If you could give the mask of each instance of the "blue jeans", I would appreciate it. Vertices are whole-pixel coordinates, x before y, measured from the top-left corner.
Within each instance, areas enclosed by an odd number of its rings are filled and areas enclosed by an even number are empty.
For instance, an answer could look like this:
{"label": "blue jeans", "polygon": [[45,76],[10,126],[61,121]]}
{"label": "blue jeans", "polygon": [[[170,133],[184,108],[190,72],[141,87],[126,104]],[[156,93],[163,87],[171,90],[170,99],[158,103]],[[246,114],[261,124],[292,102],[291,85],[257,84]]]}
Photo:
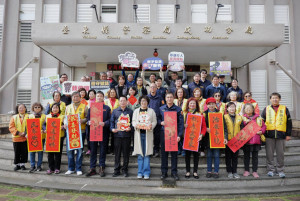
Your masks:
{"label": "blue jeans", "polygon": [[150,169],[150,156],[145,156],[146,150],[146,135],[145,133],[141,133],[140,135],[141,139],[141,144],[142,150],[144,157],[142,155],[138,155],[138,176],[147,176],[149,177],[151,172]]}
{"label": "blue jeans", "polygon": [[[31,167],[35,167],[35,163],[36,163],[35,159],[36,153],[38,154],[38,156],[37,167],[41,167],[43,160],[43,151],[41,151],[37,152],[30,152],[30,163]],[[45,139],[42,140],[43,147],[44,149]]]}
{"label": "blue jeans", "polygon": [[[73,171],[75,171],[75,161],[74,154],[75,150],[68,150],[68,145],[67,147],[68,164],[68,170]],[[76,160],[76,171],[81,171],[82,161],[83,157],[82,153],[82,149],[80,148],[81,149],[76,149],[77,153]]]}
{"label": "blue jeans", "polygon": [[214,172],[217,173],[219,172],[219,163],[220,149],[212,149],[208,148],[207,151],[207,172],[212,172],[212,158],[214,158]]}

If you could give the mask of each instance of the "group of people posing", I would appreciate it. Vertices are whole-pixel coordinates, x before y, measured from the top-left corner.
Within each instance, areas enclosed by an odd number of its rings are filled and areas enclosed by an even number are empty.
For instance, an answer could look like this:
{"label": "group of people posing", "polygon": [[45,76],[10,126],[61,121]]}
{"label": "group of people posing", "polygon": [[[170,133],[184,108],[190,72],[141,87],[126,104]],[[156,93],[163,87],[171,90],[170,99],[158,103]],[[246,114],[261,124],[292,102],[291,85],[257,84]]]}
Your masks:
{"label": "group of people posing", "polygon": [[[138,170],[137,178],[149,179],[151,175],[150,157],[161,157],[161,179],[168,178],[168,154],[171,154],[171,177],[178,181],[177,164],[178,155],[185,156],[186,170],[185,177],[199,179],[198,169],[199,157],[207,155],[207,178],[218,178],[221,148],[212,148],[209,142],[212,124],[209,124],[209,113],[223,113],[224,143],[225,145],[233,138],[250,122],[255,121],[261,127],[260,131],[241,148],[244,153],[244,177],[250,176],[250,160],[252,155],[252,176],[258,179],[258,153],[261,148],[262,143],[265,143],[266,151],[267,174],[271,177],[277,174],[281,177],[285,177],[284,168],[284,151],[285,141],[291,140],[292,121],[288,108],[280,103],[281,95],[275,92],[270,95],[270,104],[260,113],[257,102],[253,99],[250,91],[244,92],[239,88],[237,79],[232,79],[230,83],[224,83],[224,76],[212,75],[212,83],[206,79],[207,71],[203,70],[193,75],[193,82],[189,83],[187,89],[181,86],[188,80],[183,66],[183,78],[179,78],[177,72],[172,72],[169,79],[169,68],[164,74],[161,69],[158,76],[154,73],[150,74],[149,81],[145,80],[143,70],[140,78],[138,69],[134,74],[126,75],[124,69],[116,82],[111,71],[100,74],[100,79],[110,80],[111,86],[106,95],[101,91],[79,89],[70,96],[64,95],[57,91],[53,92],[53,101],[48,103],[44,111],[42,103],[33,103],[30,114],[27,113],[26,105],[21,104],[16,107],[16,114],[11,118],[9,129],[12,134],[15,155],[14,162],[16,171],[20,169],[25,170],[25,164],[28,160],[26,120],[32,118],[40,118],[42,138],[44,144],[47,131],[46,126],[48,118],[60,118],[62,123],[60,134],[61,139],[60,152],[48,152],[48,166],[47,174],[59,174],[64,140],[67,133],[67,115],[79,114],[80,118],[82,143],[86,143],[87,149],[85,153],[90,156],[90,170],[84,175],[89,176],[98,174],[102,177],[106,175],[105,168],[106,155],[112,153],[115,157],[113,177],[123,176],[128,178],[128,167],[130,154],[137,155]],[[185,131],[189,126],[186,122],[188,113],[203,116],[199,138],[199,151],[183,150],[183,141],[185,137]],[[103,102],[103,121],[98,124],[103,127],[103,141],[89,141],[90,121],[91,111],[90,107],[93,102]],[[177,118],[177,133],[178,151],[165,151],[165,127],[164,112],[175,111]],[[65,173],[66,175],[75,173],[82,175],[82,167],[83,149],[68,150],[66,145],[68,160],[68,169]],[[239,151],[234,152],[228,146],[224,149],[225,154],[226,168],[229,178],[240,178],[237,170]],[[42,171],[43,151],[39,152],[30,152],[30,172]],[[129,126],[121,130],[117,126],[120,118],[125,116],[129,117]],[[61,83],[68,80],[67,74],[61,74],[60,79]],[[141,127],[140,121],[149,123],[147,127]],[[190,163],[191,155],[193,155],[193,168],[192,173]],[[97,154],[99,154],[99,170],[97,170]],[[276,164],[273,158],[276,149]],[[121,166],[121,154],[124,158]],[[163,86],[166,81],[167,89]],[[37,153],[37,164],[35,159]]]}

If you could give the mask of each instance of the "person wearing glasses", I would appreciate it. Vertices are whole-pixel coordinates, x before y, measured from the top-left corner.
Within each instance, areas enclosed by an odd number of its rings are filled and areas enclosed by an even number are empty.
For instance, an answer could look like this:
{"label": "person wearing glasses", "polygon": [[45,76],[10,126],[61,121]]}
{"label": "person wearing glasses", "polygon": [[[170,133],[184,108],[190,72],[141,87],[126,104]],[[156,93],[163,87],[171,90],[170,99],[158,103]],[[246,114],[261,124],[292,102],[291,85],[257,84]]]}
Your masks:
{"label": "person wearing glasses", "polygon": [[[42,113],[43,109],[43,106],[40,104],[42,103],[34,102],[31,109],[33,113],[29,115],[29,119],[39,118],[40,120],[40,126],[42,138],[42,143],[44,148],[46,133],[46,131],[42,129],[42,127],[45,121],[46,115]],[[43,151],[37,151],[39,152],[34,152],[30,152],[30,163],[31,167],[29,171],[30,173],[34,173],[36,171],[42,171],[42,167],[41,167],[43,159]],[[35,157],[36,153],[38,154],[38,157],[37,166],[35,166]]]}
{"label": "person wearing glasses", "polygon": [[61,96],[62,97],[60,92],[58,91],[54,91],[52,95],[53,97],[53,101],[51,101],[48,103],[47,104],[45,111],[46,116],[48,114],[50,114],[50,109],[54,103],[59,103],[60,107],[60,110],[63,115],[65,112],[66,107],[66,103],[61,100]]}
{"label": "person wearing glasses", "polygon": [[[225,113],[226,104],[221,101],[222,97],[221,93],[219,92],[217,92],[213,94],[213,98],[215,98],[216,102],[216,109],[224,115]],[[206,104],[204,106],[204,110],[205,112],[208,108]]]}
{"label": "person wearing glasses", "polygon": [[207,78],[207,70],[203,69],[200,71],[200,79],[199,81],[201,90],[204,92],[206,87],[212,84],[211,83],[211,82],[205,78]]}
{"label": "person wearing glasses", "polygon": [[260,111],[258,105],[258,103],[254,100],[252,98],[252,93],[250,91],[246,91],[243,96],[244,98],[244,100],[242,104],[241,115],[245,114],[243,113],[245,104],[248,103],[252,104],[253,105],[255,114],[260,115]]}

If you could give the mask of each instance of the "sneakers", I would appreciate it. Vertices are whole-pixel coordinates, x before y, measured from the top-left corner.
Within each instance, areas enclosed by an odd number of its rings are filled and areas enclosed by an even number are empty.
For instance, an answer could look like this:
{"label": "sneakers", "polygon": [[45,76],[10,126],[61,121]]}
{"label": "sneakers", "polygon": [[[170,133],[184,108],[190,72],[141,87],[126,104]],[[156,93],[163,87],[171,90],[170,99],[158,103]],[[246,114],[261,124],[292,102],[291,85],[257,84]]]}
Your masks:
{"label": "sneakers", "polygon": [[214,173],[213,176],[213,178],[217,179],[218,177],[219,179],[219,174],[218,173]]}
{"label": "sneakers", "polygon": [[143,178],[142,175],[137,175],[138,180],[139,179],[142,179]]}
{"label": "sneakers", "polygon": [[14,171],[17,171],[21,169],[22,168],[18,165],[17,164],[14,168]]}
{"label": "sneakers", "polygon": [[[91,170],[87,173],[86,174],[85,176],[87,177],[92,176],[97,174],[96,170],[93,168],[94,169],[89,169]],[[78,172],[77,173],[78,175]]]}
{"label": "sneakers", "polygon": [[49,170],[46,171],[46,174],[49,175],[55,172],[53,171],[49,169]]}
{"label": "sneakers", "polygon": [[61,171],[57,169],[53,172],[56,174],[59,174],[60,172]]}
{"label": "sneakers", "polygon": [[77,175],[79,176],[83,174],[82,171],[77,171]]}
{"label": "sneakers", "polygon": [[204,157],[205,155],[204,151],[203,153],[202,151],[200,154],[201,157]]}
{"label": "sneakers", "polygon": [[244,172],[243,176],[246,177],[247,177],[251,174],[250,173],[249,171],[244,171]]}
{"label": "sneakers", "polygon": [[22,169],[20,170],[26,170],[26,168],[23,164],[20,168]]}
{"label": "sneakers", "polygon": [[74,173],[74,171],[68,170],[65,174],[65,175],[69,175]]}
{"label": "sneakers", "polygon": [[238,179],[241,177],[236,173],[234,173],[233,176],[233,178]]}
{"label": "sneakers", "polygon": [[228,178],[232,179],[233,178],[233,174],[232,173],[228,173]]}
{"label": "sneakers", "polygon": [[37,172],[42,171],[42,169],[39,165],[39,167],[37,167],[36,171],[39,171]]}
{"label": "sneakers", "polygon": [[281,178],[285,178],[285,173],[283,172],[279,172],[279,177]]}
{"label": "sneakers", "polygon": [[90,155],[91,151],[89,149],[86,153],[86,155]]}
{"label": "sneakers", "polygon": [[266,174],[270,177],[273,177],[274,175],[275,174],[271,171],[270,171]]}
{"label": "sneakers", "polygon": [[257,172],[253,172],[252,174],[254,178],[259,178],[259,176]]}
{"label": "sneakers", "polygon": [[212,177],[212,173],[210,172],[209,171],[206,175],[206,178],[211,178]]}
{"label": "sneakers", "polygon": [[29,173],[34,173],[36,171],[35,167],[31,167],[29,171]]}
{"label": "sneakers", "polygon": [[145,175],[144,178],[145,180],[149,180],[151,178],[147,175]]}

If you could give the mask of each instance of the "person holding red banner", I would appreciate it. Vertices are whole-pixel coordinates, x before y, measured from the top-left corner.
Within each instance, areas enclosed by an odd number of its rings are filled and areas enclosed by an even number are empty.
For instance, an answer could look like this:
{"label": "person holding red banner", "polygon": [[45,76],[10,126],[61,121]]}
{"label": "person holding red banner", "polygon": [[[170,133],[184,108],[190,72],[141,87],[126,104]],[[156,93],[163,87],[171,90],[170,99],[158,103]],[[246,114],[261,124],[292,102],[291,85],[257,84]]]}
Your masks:
{"label": "person holding red banner", "polygon": [[[91,147],[90,164],[90,169],[88,173],[85,175],[88,177],[97,174],[96,168],[98,147],[100,148],[99,163],[99,173],[101,177],[105,177],[105,166],[107,145],[109,137],[109,129],[110,125],[111,109],[107,105],[103,104],[103,122],[99,122],[99,126],[103,126],[103,141],[91,141],[90,143]],[[104,94],[101,90],[96,93],[96,102],[104,102]],[[91,110],[89,107],[87,118],[87,124],[90,125],[91,114]]]}
{"label": "person holding red banner", "polygon": [[[209,125],[209,113],[217,113],[220,111],[216,109],[216,100],[213,98],[211,97],[205,100],[207,101],[205,102],[208,107],[208,109],[204,114],[207,127],[207,132],[202,142],[207,144],[207,172],[206,177],[209,178],[213,177],[214,178],[219,178],[219,162],[220,152],[220,148],[211,148],[209,141],[210,131],[211,133],[210,127],[212,127],[215,125]],[[227,127],[224,120],[224,116],[223,119],[224,139],[224,143],[226,146],[228,137]],[[212,173],[212,158],[214,158],[214,173]]]}
{"label": "person holding red banner", "polygon": [[[193,155],[194,164],[193,169],[193,176],[195,179],[199,179],[199,177],[197,171],[198,171],[199,155],[200,155],[198,151],[193,151],[185,150],[185,155],[186,171],[185,178],[190,178],[190,160],[192,153]],[[186,129],[189,125],[186,123],[188,114],[192,114],[201,115],[199,105],[197,99],[193,98],[189,98],[187,102],[188,107],[184,110],[184,122],[185,122],[184,126]],[[206,124],[203,117],[203,119],[201,125],[201,129],[198,141],[201,141],[203,136],[205,136],[206,130]]]}
{"label": "person holding red banner", "polygon": [[250,175],[250,170],[249,166],[250,160],[250,153],[252,156],[252,174],[254,178],[259,178],[259,176],[257,172],[258,164],[258,153],[260,149],[261,151],[261,135],[263,135],[264,134],[266,130],[266,126],[263,120],[259,115],[255,114],[254,106],[250,103],[246,103],[244,109],[244,113],[243,120],[245,127],[249,122],[254,121],[256,121],[257,125],[261,127],[261,130],[245,144],[243,148],[244,154],[244,166],[245,170],[243,176],[247,177],[248,176]]}
{"label": "person holding red banner", "polygon": [[20,170],[26,170],[25,163],[27,163],[28,159],[28,158],[27,140],[25,130],[26,132],[26,122],[28,118],[27,110],[25,104],[20,104],[16,106],[16,112],[15,110],[16,115],[13,115],[10,121],[9,126],[9,130],[12,135],[13,146],[14,150],[14,162],[15,168],[14,166],[14,171]]}
{"label": "person holding red banner", "polygon": [[[88,107],[80,102],[80,92],[76,91],[72,93],[72,104],[68,105],[66,109],[66,117],[70,115],[79,114],[81,126],[81,132],[82,136],[85,135],[86,127],[86,118],[88,111]],[[67,175],[72,174],[75,172],[75,167],[76,169],[77,175],[82,175],[82,168],[81,170],[82,162],[82,157],[83,159],[82,153],[83,149],[79,148],[74,150],[68,150],[68,148],[67,147],[68,165],[68,170],[65,174]],[[64,124],[66,130],[68,125],[67,118],[65,118]],[[77,151],[76,163],[76,167],[75,164],[74,155],[75,150]]]}
{"label": "person holding red banner", "polygon": [[142,107],[135,109],[133,115],[133,119],[132,124],[135,129],[134,136],[134,148],[133,155],[138,155],[138,169],[137,178],[140,179],[144,178],[146,180],[150,178],[150,157],[153,153],[153,131],[157,123],[157,119],[154,110],[148,107],[150,100],[148,96],[144,95],[139,98],[139,103]]}
{"label": "person holding red banner", "polygon": [[[265,119],[267,132],[266,133],[266,148],[267,168],[269,177],[273,177],[277,172],[280,178],[285,178],[284,167],[284,158],[285,142],[291,140],[292,125],[292,121],[289,110],[286,106],[280,104],[281,99],[281,95],[275,92],[270,95],[270,99],[271,105],[269,105],[263,110],[262,114],[262,118]],[[276,151],[276,158],[277,160],[276,165],[275,169],[274,154],[275,149]]]}
{"label": "person holding red banner", "polygon": [[86,105],[88,105],[88,104],[87,100],[88,98],[87,92],[85,88],[81,88],[77,91],[80,93],[81,100],[81,104],[82,103]]}
{"label": "person holding red banner", "polygon": [[[43,160],[43,151],[41,151],[37,152],[30,152],[30,163],[31,167],[29,171],[31,173],[35,172],[36,171],[42,171],[42,167],[41,167]],[[28,118],[30,119],[39,118],[40,120],[40,128],[42,129],[42,127],[45,121],[46,115],[42,113],[43,109],[43,106],[40,104],[42,103],[34,102],[31,109],[33,113],[34,114],[30,114]],[[45,130],[42,130],[41,129],[43,147],[44,147],[46,134]],[[35,157],[36,153],[38,154],[38,157],[37,166],[35,166]]]}
{"label": "person holding red banner", "polygon": [[161,144],[161,173],[162,171],[161,179],[163,180],[168,177],[168,153],[170,152],[171,156],[171,175],[174,179],[175,180],[179,180],[179,178],[177,172],[177,151],[179,150],[174,151],[165,151],[165,127],[166,123],[164,117],[164,113],[167,112],[176,112],[177,120],[177,141],[178,143],[183,135],[184,128],[184,124],[183,115],[182,109],[174,104],[174,96],[172,93],[168,92],[166,95],[166,104],[160,107],[160,111],[158,119],[158,124],[162,125],[161,126],[161,136],[160,140]]}
{"label": "person holding red banner", "polygon": [[50,101],[47,105],[45,111],[46,116],[48,114],[50,114],[50,110],[51,106],[55,103],[59,103],[60,105],[60,109],[64,115],[66,107],[66,103],[61,100],[61,93],[58,91],[54,91],[52,97],[53,95],[53,101]]}
{"label": "person holding red banner", "polygon": [[[236,107],[235,103],[231,102],[230,101],[227,105],[227,113],[229,114],[224,115],[225,122],[227,127],[228,135],[228,141],[229,141],[233,138],[242,130],[244,126],[242,117],[238,114],[236,114]],[[228,174],[228,178],[235,178],[237,179],[241,177],[237,174],[237,168],[238,160],[239,150],[234,153],[228,146],[226,146],[225,151],[225,155],[226,169]]]}
{"label": "person holding red banner", "polygon": [[46,116],[46,121],[43,127],[44,130],[46,130],[47,119],[50,118],[59,118],[61,122],[60,139],[60,151],[58,152],[48,152],[48,164],[49,168],[46,173],[49,174],[53,174],[51,173],[60,174],[61,158],[63,148],[63,144],[65,135],[65,131],[63,125],[64,119],[64,115],[61,113],[60,106],[58,103],[54,103],[51,108],[51,112],[50,114]]}
{"label": "person holding red banner", "polygon": [[[90,145],[90,133],[89,126],[87,126],[86,129],[85,133],[84,131],[82,138],[83,144],[84,147],[85,138],[87,142],[88,151],[86,153],[88,156],[90,153],[90,148],[91,150]],[[90,108],[92,102],[93,104],[96,100],[96,91],[94,89],[90,89],[88,92],[88,108]],[[84,150],[83,151],[84,153]]]}
{"label": "person holding red banner", "polygon": [[120,107],[114,110],[112,113],[110,121],[110,128],[112,132],[115,136],[114,135],[115,155],[115,161],[113,177],[116,177],[120,175],[121,166],[120,162],[121,156],[121,152],[123,156],[123,165],[122,169],[123,175],[124,177],[128,177],[128,168],[130,151],[131,137],[131,133],[133,130],[132,123],[132,118],[133,112],[131,109],[127,108],[127,97],[125,96],[121,96],[119,100],[120,100]]}
{"label": "person holding red banner", "polygon": [[[114,88],[110,88],[112,89],[109,89],[107,93],[108,93],[108,99],[106,99],[104,100],[104,104],[110,107],[112,113],[115,108],[116,110],[119,106],[119,101],[117,95],[116,89]],[[111,131],[110,135],[111,141],[110,139],[110,144],[111,146],[109,150],[109,139],[107,142],[107,151],[108,155],[110,153],[114,154],[114,135]]]}

